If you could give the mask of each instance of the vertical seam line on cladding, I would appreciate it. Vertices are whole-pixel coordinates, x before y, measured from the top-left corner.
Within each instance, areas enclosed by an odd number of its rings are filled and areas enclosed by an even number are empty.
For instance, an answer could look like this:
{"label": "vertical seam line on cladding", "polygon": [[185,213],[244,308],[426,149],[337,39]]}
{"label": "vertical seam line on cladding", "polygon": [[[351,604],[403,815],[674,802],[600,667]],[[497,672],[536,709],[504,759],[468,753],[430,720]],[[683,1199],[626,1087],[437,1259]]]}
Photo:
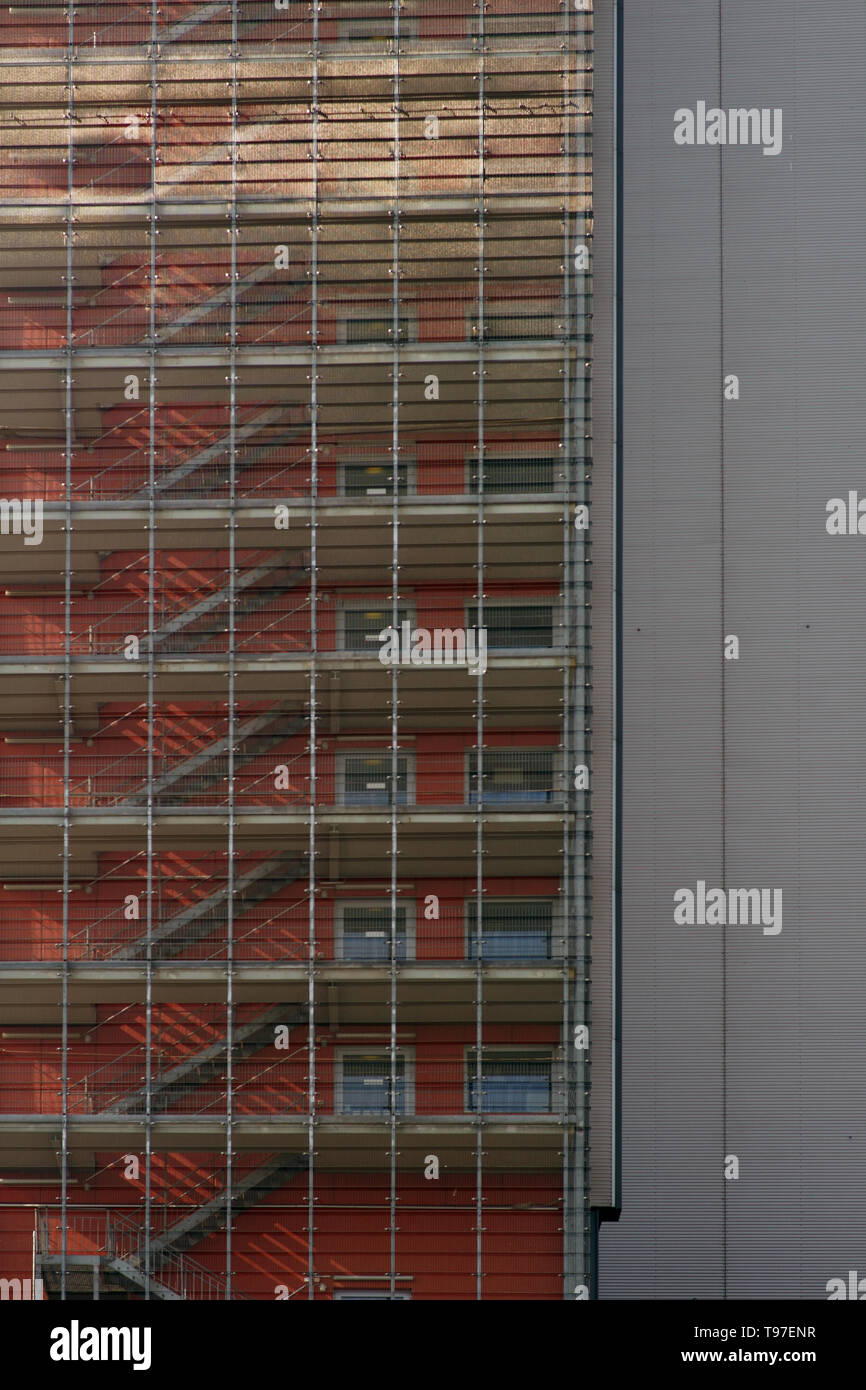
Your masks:
{"label": "vertical seam line on cladding", "polygon": [[[727,890],[726,855],[726,667],[725,645],[726,625],[725,582],[726,578],[725,557],[726,532],[725,521],[726,496],[725,485],[725,400],[723,391],[720,413],[719,457],[720,557],[720,616],[722,643],[721,656],[720,723],[720,826],[721,878],[723,889]],[[727,1048],[727,941],[725,929],[721,935],[721,1122],[723,1146],[723,1170],[726,1165],[728,1149]],[[724,226],[724,175],[723,146],[719,145],[719,327],[720,359],[723,381],[725,373]],[[722,1297],[726,1300],[728,1296],[727,1264],[728,1214],[727,1191],[728,1178],[723,1174],[722,1227]],[[724,39],[723,0],[718,1],[718,39],[719,107],[723,109],[723,45]]]}

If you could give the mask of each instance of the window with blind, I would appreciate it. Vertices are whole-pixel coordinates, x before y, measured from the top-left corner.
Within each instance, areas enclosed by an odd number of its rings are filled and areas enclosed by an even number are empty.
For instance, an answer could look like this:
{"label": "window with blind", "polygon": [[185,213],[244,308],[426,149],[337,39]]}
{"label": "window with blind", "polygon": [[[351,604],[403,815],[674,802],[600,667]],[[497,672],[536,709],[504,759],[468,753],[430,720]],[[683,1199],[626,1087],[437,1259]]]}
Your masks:
{"label": "window with blind", "polygon": [[[519,899],[489,900],[484,897],[481,918],[481,959],[490,962],[500,961],[547,960],[551,958],[551,944],[553,905],[550,900]],[[467,936],[467,959],[477,959],[478,903],[473,899],[466,902]]]}
{"label": "window with blind", "polygon": [[[551,648],[554,644],[554,608],[552,604],[501,604],[497,602],[490,602],[483,605],[483,626],[487,629],[487,649]],[[467,626],[476,628],[479,624],[479,608],[477,604],[468,604],[466,609]]]}
{"label": "window with blind", "polygon": [[[343,608],[341,612],[342,624],[342,650],[362,653],[373,656],[377,655],[380,644],[378,634],[387,627],[392,626],[393,616],[393,607],[389,603],[378,606],[366,604]],[[405,606],[399,606],[397,612],[397,627],[404,621],[412,621],[412,610]]]}
{"label": "window with blind", "polygon": [[[557,461],[553,455],[511,455],[493,456],[485,454],[483,462],[483,481],[485,494],[548,492],[554,491],[562,477],[562,472],[557,467]],[[480,491],[480,472],[478,458],[472,458],[469,462],[468,491],[475,493]]]}
{"label": "window with blind", "polygon": [[[387,311],[382,313],[346,315],[342,318],[340,340],[348,344],[385,343],[394,343],[394,321],[391,313]],[[401,315],[397,324],[397,342],[410,342],[411,330],[410,318]]]}
{"label": "window with blind", "polygon": [[[341,471],[341,490],[343,495],[354,497],[373,496],[387,497],[393,495],[395,472],[393,462],[374,462],[352,461],[343,464]],[[405,495],[409,489],[409,465],[405,462],[399,462],[396,469],[397,491],[399,495]]]}
{"label": "window with blind", "polygon": [[406,1058],[402,1055],[397,1056],[393,1075],[390,1056],[386,1053],[345,1055],[338,1061],[338,1110],[344,1114],[360,1114],[386,1116],[411,1114],[408,1097]]}
{"label": "window with blind", "polygon": [[[391,6],[385,6],[383,14],[346,18],[339,18],[337,22],[337,36],[339,41],[367,41],[371,44],[385,46],[394,38],[394,16],[388,12]],[[399,21],[399,36],[401,40],[418,38],[418,20],[414,17],[408,17],[401,15]]]}
{"label": "window with blind", "polygon": [[[389,902],[362,904],[337,904],[337,944],[339,957],[346,961],[373,962],[391,960],[391,906]],[[407,917],[405,905],[397,904],[396,909],[396,959],[407,960]]]}
{"label": "window with blind", "polygon": [[561,339],[564,327],[559,301],[518,301],[503,303],[491,300],[484,309],[483,321],[476,308],[472,309],[468,316],[469,336],[474,339],[482,337],[485,341],[534,339],[538,340]]}
{"label": "window with blind", "polygon": [[[469,750],[468,799],[472,805],[482,800],[486,803],[549,803],[555,799],[555,750],[551,748],[521,749],[505,749]],[[479,761],[482,773],[479,779]]]}
{"label": "window with blind", "polygon": [[409,776],[409,759],[405,756],[398,757],[396,782],[392,773],[392,758],[390,752],[380,755],[359,752],[342,754],[342,775],[343,803],[348,806],[387,807],[394,804],[407,805],[410,799]]}
{"label": "window with blind", "polygon": [[480,1073],[477,1064],[477,1052],[473,1049],[466,1054],[467,1079],[467,1110],[471,1112],[494,1113],[549,1113],[552,1109],[552,1057],[548,1054],[528,1055],[524,1053],[490,1052],[482,1051]]}

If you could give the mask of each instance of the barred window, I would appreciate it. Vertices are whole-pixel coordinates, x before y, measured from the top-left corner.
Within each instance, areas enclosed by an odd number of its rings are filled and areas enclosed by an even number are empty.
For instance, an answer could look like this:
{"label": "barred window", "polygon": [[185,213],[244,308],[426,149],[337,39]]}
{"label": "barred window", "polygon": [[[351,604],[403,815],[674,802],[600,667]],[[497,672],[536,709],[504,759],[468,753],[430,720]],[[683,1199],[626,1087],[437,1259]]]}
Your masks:
{"label": "barred window", "polygon": [[[342,464],[342,493],[346,496],[393,496],[395,475],[393,463],[352,461]],[[407,462],[399,462],[396,473],[398,495],[405,495],[409,489],[409,470]]]}
{"label": "barred window", "polygon": [[391,1059],[387,1053],[343,1057],[339,1065],[341,1082],[340,1111],[345,1114],[392,1115],[408,1114],[405,1057],[396,1057],[395,1073],[392,1077]]}
{"label": "barred window", "polygon": [[[554,646],[554,609],[552,604],[501,604],[493,602],[483,606],[483,624],[487,631],[487,641],[488,649],[548,648]],[[467,607],[467,626],[476,628],[479,624],[479,605],[470,603]]]}
{"label": "barred window", "polygon": [[560,304],[552,300],[548,302],[529,301],[500,304],[492,300],[484,311],[483,322],[476,308],[471,310],[468,319],[469,337],[488,340],[531,339],[561,339],[564,329]]}
{"label": "barred window", "polygon": [[552,1057],[548,1054],[529,1056],[524,1053],[482,1052],[480,1074],[480,1106],[477,1052],[473,1049],[467,1055],[467,1110],[500,1113],[549,1113],[552,1108]]}
{"label": "barred window", "polygon": [[[551,958],[552,901],[515,898],[499,901],[484,898],[481,919],[481,958],[486,961],[546,960]],[[477,959],[478,900],[472,899],[466,902],[467,928],[467,958]]]}
{"label": "barred window", "polygon": [[405,805],[409,803],[409,760],[404,756],[398,757],[396,784],[393,779],[391,754],[375,755],[364,752],[343,755],[343,802],[348,806],[388,807],[394,804]]}
{"label": "barred window", "polygon": [[[379,315],[369,315],[361,316],[347,315],[343,320],[343,331],[341,336],[345,342],[350,344],[373,343],[390,343],[394,341],[394,324],[393,317],[389,312]],[[397,329],[397,341],[407,343],[410,339],[410,319],[402,315],[398,320]]]}
{"label": "barred window", "polygon": [[[481,799],[486,803],[547,803],[554,800],[556,793],[554,782],[554,748],[539,748],[526,750],[508,749],[469,750],[469,781],[468,796],[470,803],[475,804]],[[481,761],[481,795],[479,798],[479,778],[478,773],[479,757]]]}
{"label": "barred window", "polygon": [[[391,954],[391,906],[388,902],[367,904],[338,904],[338,939],[341,959],[353,961],[388,961]],[[396,955],[398,960],[406,960],[407,954],[406,905],[396,905]]]}
{"label": "barred window", "polygon": [[[394,37],[394,22],[389,6],[385,6],[382,14],[369,16],[338,19],[337,37],[341,41],[367,41],[384,45]],[[418,23],[417,18],[400,15],[399,34],[401,41],[418,37]]]}
{"label": "barred window", "polygon": [[[554,491],[558,482],[556,460],[553,456],[515,455],[493,456],[485,455],[483,462],[484,492],[489,493],[522,493]],[[479,459],[473,458],[469,465],[469,490],[474,493],[479,492]]]}
{"label": "barred window", "polygon": [[[368,655],[377,655],[379,640],[378,634],[385,628],[392,626],[393,610],[390,604],[377,607],[365,605],[354,607],[345,607],[342,611],[342,648],[347,651],[362,652]],[[400,606],[397,611],[397,624],[412,620],[412,612],[407,606]]]}

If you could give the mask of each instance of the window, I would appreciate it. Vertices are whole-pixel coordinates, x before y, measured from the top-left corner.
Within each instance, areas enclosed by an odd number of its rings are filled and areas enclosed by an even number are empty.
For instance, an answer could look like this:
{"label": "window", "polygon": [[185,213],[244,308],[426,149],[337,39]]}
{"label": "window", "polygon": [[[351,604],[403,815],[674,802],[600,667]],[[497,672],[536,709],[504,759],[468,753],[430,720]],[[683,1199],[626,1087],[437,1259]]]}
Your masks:
{"label": "window", "polygon": [[[342,622],[342,650],[359,652],[377,657],[380,646],[379,634],[384,628],[392,626],[393,610],[391,603],[377,605],[374,599],[368,603],[346,606],[341,610]],[[413,612],[408,606],[400,605],[397,611],[397,624],[413,620]]]}
{"label": "window", "polygon": [[[338,904],[336,909],[337,953],[342,960],[379,962],[391,960],[391,903]],[[407,913],[405,905],[397,904],[396,909],[396,955],[398,960],[407,960]]]}
{"label": "window", "polygon": [[537,13],[532,16],[533,28],[526,28],[526,16],[520,15],[514,17],[505,15],[496,16],[490,15],[485,22],[485,39],[490,40],[514,39],[527,40],[549,40],[561,36],[562,19],[553,14],[549,15]]}
{"label": "window", "polygon": [[[389,497],[393,495],[394,487],[394,464],[390,461],[384,462],[349,461],[343,464],[341,473],[342,491],[343,496],[359,497],[364,496]],[[397,495],[405,495],[409,489],[409,466],[407,462],[399,462],[397,466]]]}
{"label": "window", "polygon": [[[497,901],[484,898],[482,916],[481,959],[490,962],[502,961],[547,960],[551,958],[552,904],[551,900],[510,899]],[[466,902],[467,934],[467,959],[477,959],[477,900],[471,899]]]}
{"label": "window", "polygon": [[[555,491],[559,480],[554,456],[514,455],[495,456],[485,455],[483,464],[485,493],[547,493]],[[467,490],[474,493],[479,492],[479,467],[477,457],[469,460]]]}
{"label": "window", "polygon": [[396,787],[393,782],[391,753],[379,754],[360,752],[341,754],[342,803],[347,806],[388,807],[394,804],[407,805],[410,800],[409,759],[404,755],[398,756]]}
{"label": "window", "polygon": [[481,1051],[481,1103],[478,1107],[478,1083],[477,1052],[472,1048],[466,1055],[467,1110],[474,1112],[479,1109],[485,1113],[549,1113],[552,1108],[552,1059],[549,1053],[533,1055],[524,1053]]}
{"label": "window", "polygon": [[508,749],[485,749],[481,754],[482,787],[479,799],[478,774],[479,750],[473,749],[468,754],[469,772],[468,802],[475,805],[481,798],[486,804],[545,803],[553,801],[555,796],[554,779],[554,748],[539,748],[526,750]]}
{"label": "window", "polygon": [[[541,339],[562,338],[563,326],[559,304],[554,301],[500,301],[492,300],[487,303],[483,317],[483,337],[485,341],[521,339]],[[478,339],[482,325],[477,308],[472,308],[468,316],[468,337]]]}
{"label": "window", "polygon": [[[551,648],[554,644],[554,608],[552,604],[502,604],[494,601],[483,605],[483,625],[486,629],[488,650],[532,648]],[[466,621],[468,627],[477,627],[479,623],[479,608],[477,604],[467,604]]]}
{"label": "window", "polygon": [[[338,41],[369,41],[378,45],[384,46],[394,38],[394,17],[388,13],[390,3],[384,3],[380,15],[356,18],[339,18],[338,23]],[[399,34],[401,40],[417,38],[417,18],[401,16],[399,22]]]}
{"label": "window", "polygon": [[[390,309],[385,308],[381,311],[364,308],[354,312],[341,314],[338,337],[340,342],[350,344],[374,343],[379,344],[391,344],[394,340],[394,321]],[[411,323],[408,316],[402,315],[398,319],[397,342],[411,342]]]}
{"label": "window", "polygon": [[391,1114],[404,1115],[413,1113],[414,1103],[410,1060],[403,1051],[398,1053],[393,1077],[390,1056],[388,1052],[363,1053],[344,1051],[337,1057],[337,1111],[344,1114],[387,1116]]}

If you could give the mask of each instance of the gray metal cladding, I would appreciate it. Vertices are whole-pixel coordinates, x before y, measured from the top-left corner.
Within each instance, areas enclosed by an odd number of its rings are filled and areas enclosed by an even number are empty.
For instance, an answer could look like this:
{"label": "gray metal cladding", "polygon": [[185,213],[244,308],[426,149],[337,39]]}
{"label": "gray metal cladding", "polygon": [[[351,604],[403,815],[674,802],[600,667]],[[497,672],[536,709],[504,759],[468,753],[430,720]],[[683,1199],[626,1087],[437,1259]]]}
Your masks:
{"label": "gray metal cladding", "polygon": [[[866,707],[866,535],[828,535],[828,499],[866,494],[863,415],[866,189],[863,125],[866,11],[856,0],[656,0],[624,7],[624,371],[623,1212],[619,1223],[601,1228],[600,1295],[607,1298],[827,1298],[826,1281],[866,1267],[866,1126],[861,1098],[866,1065],[863,995],[866,978],[866,766],[861,735]],[[675,146],[674,111],[703,101],[723,108],[782,108],[783,148],[774,157],[753,146]],[[766,935],[760,925],[675,925],[672,893],[700,880],[710,887],[782,889],[783,930]],[[739,399],[723,401],[723,377],[739,377]],[[739,659],[723,660],[723,638],[739,637]],[[725,1155],[739,1158],[739,1178],[724,1180]]]}
{"label": "gray metal cladding", "polygon": [[594,13],[593,182],[593,321],[592,428],[593,476],[592,499],[592,566],[594,603],[592,611],[593,773],[592,818],[592,904],[591,1019],[593,1036],[591,1091],[591,1206],[608,1208],[616,1204],[616,1135],[614,1057],[615,964],[613,943],[614,803],[614,760],[610,755],[615,737],[614,721],[615,699],[613,608],[610,598],[615,580],[615,469],[599,465],[614,458],[615,430],[612,360],[613,348],[616,230],[614,217],[615,177],[615,42],[613,6],[605,6]]}

